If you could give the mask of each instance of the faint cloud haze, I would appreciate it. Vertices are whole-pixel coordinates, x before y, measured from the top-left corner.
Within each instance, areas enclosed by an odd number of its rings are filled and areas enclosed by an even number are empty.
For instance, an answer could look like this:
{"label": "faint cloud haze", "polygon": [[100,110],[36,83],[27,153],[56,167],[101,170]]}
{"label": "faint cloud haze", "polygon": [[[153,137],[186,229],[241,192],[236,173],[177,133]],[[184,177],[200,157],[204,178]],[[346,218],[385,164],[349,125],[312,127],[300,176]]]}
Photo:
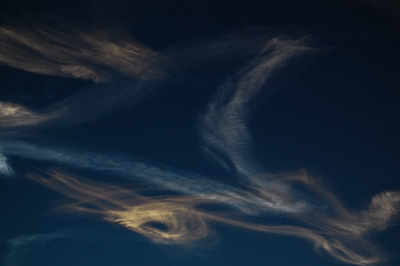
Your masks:
{"label": "faint cloud haze", "polygon": [[70,237],[71,233],[70,231],[60,231],[56,232],[44,234],[25,235],[14,238],[7,241],[7,243],[11,245],[10,251],[7,257],[6,256],[5,266],[14,266],[21,265],[25,258],[26,253],[28,253],[31,249],[43,246],[52,241],[62,238]]}

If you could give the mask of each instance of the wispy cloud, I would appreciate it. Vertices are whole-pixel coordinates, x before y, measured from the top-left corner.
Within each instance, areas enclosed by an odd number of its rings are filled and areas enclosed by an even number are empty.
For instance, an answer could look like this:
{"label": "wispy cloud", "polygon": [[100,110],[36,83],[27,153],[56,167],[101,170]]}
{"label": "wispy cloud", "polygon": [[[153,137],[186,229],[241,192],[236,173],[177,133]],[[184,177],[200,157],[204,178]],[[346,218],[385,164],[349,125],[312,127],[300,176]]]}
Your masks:
{"label": "wispy cloud", "polygon": [[26,135],[35,130],[43,130],[52,126],[66,127],[72,124],[77,124],[119,111],[134,104],[146,96],[151,95],[155,88],[171,76],[201,64],[236,58],[243,58],[256,55],[261,52],[269,41],[270,35],[267,31],[251,31],[241,34],[231,34],[205,39],[196,40],[167,47],[159,51],[154,51],[139,43],[121,28],[111,26],[102,28],[80,27],[63,20],[54,18],[47,20],[22,20],[18,22],[10,22],[0,27],[0,64],[9,66],[40,74],[89,79],[98,82],[87,87],[68,98],[38,110],[32,111],[29,107],[10,102],[0,102],[0,135],[5,137]]}
{"label": "wispy cloud", "polygon": [[112,77],[111,73],[116,70],[129,76],[144,78],[148,74],[152,75],[155,68],[148,68],[147,65],[151,58],[155,56],[155,52],[131,38],[128,34],[119,28],[112,27],[100,29],[89,27],[84,28],[80,27],[60,18],[44,19],[42,21],[25,18],[13,23],[9,23],[0,27],[0,63],[16,68],[40,74],[88,79],[98,82],[107,80]]}
{"label": "wispy cloud", "polygon": [[[265,86],[266,81],[287,63],[295,57],[311,51],[312,49],[304,45],[302,40],[293,40],[276,37],[270,40],[261,52],[261,54],[251,61],[248,66],[243,69],[236,75],[218,88],[217,92],[213,100],[209,105],[206,114],[202,117],[201,132],[203,138],[205,139],[208,151],[214,153],[215,158],[219,153],[225,156],[221,158],[229,158],[231,164],[238,173],[249,178],[257,174],[258,170],[252,155],[252,144],[251,137],[246,125],[249,108],[251,102]],[[273,88],[268,88],[271,93]]]}
{"label": "wispy cloud", "polygon": [[137,80],[125,77],[119,77],[100,84],[95,84],[80,91],[70,97],[35,112],[26,107],[12,103],[6,102],[0,102],[0,135],[6,138],[29,135],[38,130],[44,130],[55,126],[64,127],[85,122],[102,116],[111,114],[134,104],[153,90],[163,79],[161,76],[152,80]]}
{"label": "wispy cloud", "polygon": [[12,103],[2,102],[0,101],[0,126],[11,127],[30,126],[34,126],[48,119],[47,115],[39,115],[34,112],[23,106]]}
{"label": "wispy cloud", "polygon": [[209,105],[206,113],[202,117],[201,134],[205,141],[205,149],[221,162],[225,168],[228,164],[232,169],[252,190],[269,197],[271,202],[285,206],[288,198],[301,197],[298,193],[296,197],[290,189],[292,181],[299,182],[305,186],[311,193],[313,198],[326,205],[326,209],[320,208],[311,208],[303,212],[286,214],[294,221],[308,226],[276,226],[276,227],[246,224],[238,221],[225,221],[230,223],[250,229],[273,233],[291,235],[307,239],[313,242],[317,250],[322,250],[340,261],[357,265],[370,265],[384,260],[383,256],[373,244],[365,239],[369,232],[382,230],[386,228],[391,220],[399,214],[400,208],[400,192],[388,192],[380,194],[374,197],[368,210],[357,213],[348,211],[330,191],[319,184],[316,180],[305,173],[295,174],[284,174],[278,178],[257,164],[253,155],[251,135],[247,127],[247,121],[252,101],[262,89],[272,92],[274,88],[268,88],[267,81],[281,68],[299,55],[312,51],[309,47],[305,46],[301,40],[294,40],[279,38],[273,38],[268,44],[261,55],[257,57],[236,75],[218,88],[216,95]]}
{"label": "wispy cloud", "polygon": [[18,22],[8,23],[0,27],[0,64],[1,64],[39,74],[88,79],[101,83],[91,85],[66,99],[37,111],[32,111],[27,107],[9,102],[0,102],[0,134],[4,136],[14,136],[55,125],[64,126],[83,122],[120,109],[135,102],[150,92],[152,88],[166,77],[162,56],[136,41],[121,29],[111,27],[105,28],[79,27],[61,19],[53,19],[48,21],[28,20],[24,19]]}
{"label": "wispy cloud", "polygon": [[268,180],[269,187],[275,187],[275,191],[273,190],[254,193],[216,181],[194,173],[186,172],[179,172],[141,162],[128,157],[108,156],[95,153],[80,153],[65,149],[47,148],[21,142],[9,141],[6,143],[1,143],[4,156],[11,156],[39,161],[51,162],[73,168],[78,169],[84,169],[109,173],[131,180],[142,182],[161,188],[189,195],[199,195],[206,199],[211,199],[218,202],[223,203],[247,213],[251,213],[255,214],[269,212],[301,212],[309,207],[305,201],[301,200],[293,200],[282,185],[277,181]]}
{"label": "wispy cloud", "polygon": [[[218,200],[201,195],[187,196],[145,196],[132,189],[117,186],[74,177],[59,171],[51,171],[44,175],[30,175],[29,177],[50,188],[74,200],[72,203],[61,206],[61,210],[76,211],[82,213],[102,215],[105,220],[117,223],[156,242],[168,244],[190,244],[213,235],[213,231],[209,224],[214,222],[233,225],[246,229],[268,233],[293,236],[302,238],[313,243],[316,250],[343,262],[356,265],[370,265],[384,261],[386,256],[367,238],[371,232],[385,229],[400,211],[400,192],[388,192],[380,194],[373,198],[369,208],[365,211],[353,212],[348,210],[325,188],[318,184],[317,180],[312,177],[305,172],[287,173],[280,176],[282,181],[302,183],[314,192],[314,196],[324,200],[327,205],[327,210],[311,209],[303,213],[292,213],[286,214],[289,223],[280,225],[268,225],[268,220],[264,217],[260,223],[248,222],[248,214],[231,210],[219,211],[205,211],[213,204],[221,204]],[[382,218],[381,213],[386,213]]]}
{"label": "wispy cloud", "polygon": [[[253,143],[247,125],[251,105],[262,89],[273,93],[274,88],[268,88],[268,82],[278,71],[298,57],[313,51],[302,40],[262,35],[261,37],[247,36],[238,39],[220,38],[177,45],[157,53],[168,59],[169,63],[179,65],[167,69],[177,71],[196,64],[244,54],[253,58],[244,68],[221,85],[201,118],[200,133],[204,141],[204,147],[213,158],[239,180],[240,186],[228,185],[197,174],[173,170],[144,163],[129,157],[104,155],[96,153],[77,152],[71,149],[51,148],[8,139],[0,142],[3,157],[0,157],[2,173],[12,173],[6,159],[14,157],[50,162],[70,168],[105,172],[147,184],[160,189],[172,192],[175,196],[166,195],[157,197],[143,195],[134,190],[74,177],[59,171],[50,171],[42,175],[28,175],[33,179],[75,201],[63,207],[71,210],[101,215],[105,220],[118,223],[154,241],[170,244],[188,244],[211,236],[210,223],[217,222],[257,231],[299,237],[312,242],[317,250],[340,261],[356,265],[369,265],[381,262],[386,258],[369,237],[369,233],[383,230],[394,221],[400,210],[400,192],[396,191],[381,193],[374,197],[366,210],[350,211],[318,180],[305,172],[273,174],[258,164],[252,150]],[[35,124],[52,125],[67,125],[88,120],[116,110],[149,91],[164,79],[155,75],[138,81],[121,76],[83,91],[39,113],[33,112],[27,108],[9,103],[0,104],[5,134],[12,132],[6,127],[25,126],[29,129]],[[58,38],[55,42],[57,47],[37,44],[42,38],[51,39],[49,29],[18,35],[19,28],[12,34],[3,28],[3,43],[8,50],[10,42],[18,42],[55,60],[58,65],[65,63],[57,57],[68,58],[71,54],[68,49],[83,48],[59,48]],[[131,47],[134,64],[125,58],[125,50],[113,42],[109,42],[103,52],[110,57],[104,61],[106,66],[121,72],[120,66],[128,65],[134,74],[122,73],[126,76],[142,73],[142,68],[136,69],[136,62],[146,62],[153,54],[143,58],[136,53],[139,46]],[[105,44],[92,36],[76,33],[90,49],[101,50]],[[282,215],[288,222],[280,225],[269,225],[267,219],[270,213]],[[76,73],[86,73],[79,68],[64,72],[58,68],[56,75]],[[209,205],[225,206],[224,211],[206,211]],[[153,61],[148,67],[150,71],[154,66],[156,74],[161,67]],[[61,44],[70,37],[70,33],[57,35],[63,36]],[[249,221],[250,216],[261,218],[258,223]],[[23,65],[27,70],[39,73],[29,65]],[[298,184],[306,189],[302,191],[294,188]],[[11,65],[14,61],[10,59],[6,64]],[[40,64],[47,65],[46,59]]]}
{"label": "wispy cloud", "polygon": [[24,260],[26,254],[33,249],[40,247],[42,247],[48,243],[55,240],[62,238],[71,237],[71,231],[58,231],[56,232],[43,234],[25,235],[14,238],[7,241],[7,243],[11,245],[11,248],[5,262],[5,266],[16,266],[21,264]]}
{"label": "wispy cloud", "polygon": [[4,155],[0,154],[0,173],[3,175],[7,176],[11,176],[15,173],[9,165],[7,161],[8,160]]}

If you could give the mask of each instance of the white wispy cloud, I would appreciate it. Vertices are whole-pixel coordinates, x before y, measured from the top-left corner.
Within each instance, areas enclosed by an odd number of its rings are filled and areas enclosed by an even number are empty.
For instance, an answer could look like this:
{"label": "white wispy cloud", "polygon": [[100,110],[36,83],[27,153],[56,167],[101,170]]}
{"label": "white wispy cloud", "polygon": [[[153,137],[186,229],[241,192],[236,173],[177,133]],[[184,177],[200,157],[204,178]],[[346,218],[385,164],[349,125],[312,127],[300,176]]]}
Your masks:
{"label": "white wispy cloud", "polygon": [[[240,174],[249,178],[257,174],[259,170],[255,164],[252,154],[252,143],[251,136],[247,128],[247,118],[249,110],[249,104],[265,86],[266,81],[286,64],[295,57],[311,51],[312,49],[304,45],[302,40],[293,40],[276,37],[270,40],[261,52],[261,54],[254,59],[241,71],[218,88],[216,95],[209,105],[205,115],[202,118],[201,133],[206,142],[208,152],[215,151],[222,154],[227,158],[229,158],[231,163]],[[273,92],[274,88],[266,88]]]}
{"label": "white wispy cloud", "polygon": [[15,174],[14,173],[13,169],[9,166],[8,161],[8,160],[4,155],[0,154],[0,174],[7,176],[11,176]]}
{"label": "white wispy cloud", "polygon": [[52,241],[62,238],[71,237],[71,231],[56,231],[58,232],[46,233],[42,234],[24,235],[8,240],[7,242],[10,246],[10,250],[5,262],[5,266],[16,266],[21,264],[25,260],[25,255],[33,249],[42,247]]}
{"label": "white wispy cloud", "polygon": [[[301,212],[308,208],[306,202],[299,200],[292,201],[289,196],[283,191],[268,193],[254,193],[216,181],[194,173],[181,173],[140,162],[128,157],[107,156],[95,153],[80,153],[65,149],[47,148],[40,146],[14,141],[1,142],[3,155],[8,156],[22,158],[39,161],[51,162],[73,168],[78,169],[84,169],[112,173],[124,178],[135,180],[173,191],[189,195],[200,195],[204,198],[213,200],[233,207],[249,214],[255,214],[267,212]],[[278,198],[281,192],[281,198],[273,201],[273,198]],[[269,182],[272,187],[274,182]],[[285,204],[281,204],[284,200]]]}

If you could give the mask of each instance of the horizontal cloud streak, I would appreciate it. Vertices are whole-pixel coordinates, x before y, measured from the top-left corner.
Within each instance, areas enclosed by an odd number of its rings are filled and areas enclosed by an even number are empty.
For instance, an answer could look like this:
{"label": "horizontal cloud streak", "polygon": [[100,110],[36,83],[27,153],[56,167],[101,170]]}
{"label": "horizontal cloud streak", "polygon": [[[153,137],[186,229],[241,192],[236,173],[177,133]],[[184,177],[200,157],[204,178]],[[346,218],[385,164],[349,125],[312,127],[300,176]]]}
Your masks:
{"label": "horizontal cloud streak", "polygon": [[99,29],[88,27],[79,27],[60,19],[54,19],[49,21],[25,20],[9,23],[0,27],[0,64],[40,74],[89,79],[101,83],[92,85],[61,101],[34,112],[27,107],[7,102],[0,102],[0,134],[4,136],[14,136],[55,125],[66,126],[90,120],[119,110],[134,103],[145,95],[151,92],[154,87],[166,78],[164,58],[145,46],[140,44],[123,31],[112,27]]}
{"label": "horizontal cloud streak", "polygon": [[[118,223],[130,230],[134,231],[154,241],[167,244],[187,244],[211,236],[213,231],[209,227],[209,222],[215,222],[233,225],[246,229],[269,233],[293,236],[305,239],[312,242],[317,250],[327,254],[343,262],[358,265],[370,265],[384,261],[383,255],[375,245],[367,239],[368,233],[373,230],[382,230],[388,225],[388,221],[398,214],[400,206],[400,192],[384,193],[374,197],[368,210],[360,212],[351,212],[337,205],[337,199],[332,199],[327,203],[332,210],[328,211],[311,210],[305,214],[297,213],[288,214],[293,222],[300,222],[301,226],[291,225],[264,225],[246,221],[246,214],[236,212],[207,212],[200,206],[218,203],[218,201],[201,195],[191,196],[143,196],[134,190],[83,179],[77,179],[67,174],[57,171],[52,171],[44,175],[30,175],[31,178],[48,187],[74,200],[73,202],[62,206],[62,210],[67,210],[100,215],[107,221]],[[325,195],[328,201],[332,194],[317,184],[315,180],[304,172],[290,173],[283,175],[281,179],[296,180],[315,189],[318,194]],[[391,209],[385,220],[376,221],[375,217],[388,209]]]}
{"label": "horizontal cloud streak", "polygon": [[88,25],[81,25],[62,18],[46,17],[33,19],[24,17],[18,20],[10,20],[0,26],[0,64],[39,74],[66,77],[87,79],[97,82],[66,99],[38,110],[30,111],[28,107],[8,102],[0,102],[0,135],[7,136],[25,135],[34,130],[42,130],[55,125],[64,127],[73,124],[81,123],[117,111],[133,104],[144,96],[149,94],[155,86],[164,80],[168,75],[165,62],[165,57],[136,41],[124,30],[110,23],[107,27],[96,27]]}
{"label": "horizontal cloud streak", "polygon": [[305,201],[294,199],[289,195],[286,187],[279,186],[277,181],[267,181],[270,187],[275,187],[275,190],[265,191],[261,193],[258,191],[252,192],[218,182],[196,174],[190,173],[179,173],[169,170],[164,169],[131,159],[106,156],[93,153],[84,154],[60,149],[48,149],[41,147],[20,142],[9,142],[7,143],[1,143],[4,156],[8,156],[55,163],[78,169],[84,169],[112,173],[125,178],[132,179],[165,189],[190,195],[198,195],[208,199],[229,205],[242,211],[251,214],[256,214],[268,212],[302,212],[310,207]]}
{"label": "horizontal cloud streak", "polygon": [[68,98],[38,110],[33,111],[28,107],[9,102],[0,102],[0,135],[7,137],[24,136],[35,130],[44,130],[53,126],[63,127],[80,123],[113,113],[133,105],[144,97],[151,94],[155,88],[171,76],[202,64],[221,61],[234,58],[247,58],[261,53],[270,42],[270,34],[265,31],[251,31],[239,34],[231,34],[181,43],[158,51],[153,51],[137,42],[122,30],[115,31],[113,27],[102,29],[80,28],[61,20],[47,21],[24,21],[9,23],[0,27],[1,63],[35,73],[65,77],[87,78],[101,83],[93,84]]}
{"label": "horizontal cloud streak", "polygon": [[16,68],[40,74],[90,79],[96,82],[104,81],[110,78],[110,72],[116,70],[127,75],[143,78],[156,68],[146,68],[146,63],[157,54],[150,49],[130,38],[128,34],[112,27],[101,30],[88,28],[85,30],[66,21],[59,19],[53,19],[49,21],[41,21],[23,19],[0,28],[0,63]]}
{"label": "horizontal cloud streak", "polygon": [[72,96],[38,111],[34,112],[23,106],[11,103],[0,102],[0,135],[4,137],[10,137],[25,136],[31,134],[36,130],[43,130],[53,126],[64,127],[85,122],[103,116],[108,115],[135,104],[153,90],[159,83],[163,81],[164,77],[160,77],[149,81],[142,80],[140,81],[124,77],[117,77],[108,82],[93,85],[80,91]]}

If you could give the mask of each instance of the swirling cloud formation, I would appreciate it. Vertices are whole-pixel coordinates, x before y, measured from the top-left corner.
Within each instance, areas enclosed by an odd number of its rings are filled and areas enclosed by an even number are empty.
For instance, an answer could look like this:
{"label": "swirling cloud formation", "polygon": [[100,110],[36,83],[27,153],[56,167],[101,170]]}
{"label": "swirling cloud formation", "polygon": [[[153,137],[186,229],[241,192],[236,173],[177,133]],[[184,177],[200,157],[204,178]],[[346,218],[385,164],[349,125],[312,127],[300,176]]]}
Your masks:
{"label": "swirling cloud formation", "polygon": [[[74,200],[72,203],[65,204],[59,207],[65,211],[73,211],[95,215],[101,215],[105,220],[119,224],[156,242],[167,244],[192,244],[202,239],[212,236],[213,230],[209,228],[209,223],[219,223],[237,226],[245,229],[269,233],[293,236],[305,239],[313,243],[316,250],[329,255],[337,260],[354,265],[370,265],[382,262],[384,255],[368,238],[369,232],[385,230],[398,214],[400,210],[400,192],[385,192],[378,195],[373,198],[368,209],[358,212],[349,211],[325,188],[315,179],[304,172],[282,174],[279,178],[285,182],[297,182],[307,186],[319,199],[327,204],[329,211],[325,210],[311,209],[301,213],[289,213],[287,220],[301,225],[270,225],[263,223],[256,223],[247,221],[248,213],[233,211],[206,211],[213,204],[221,204],[221,202],[199,195],[165,196],[148,196],[142,195],[136,190],[74,177],[63,172],[53,170],[45,174],[39,175],[29,175],[32,179]],[[229,205],[229,197],[225,203]]]}
{"label": "swirling cloud formation", "polygon": [[[255,231],[299,237],[311,242],[316,250],[343,262],[355,265],[370,265],[384,261],[385,256],[369,237],[370,233],[384,230],[396,219],[400,210],[400,191],[384,192],[375,196],[366,210],[350,211],[318,180],[304,171],[293,173],[271,173],[258,164],[253,154],[251,135],[247,126],[250,107],[262,90],[274,91],[267,84],[276,72],[300,57],[311,54],[316,50],[307,46],[305,40],[265,34],[257,36],[246,36],[234,39],[220,38],[177,45],[156,53],[131,39],[116,42],[95,34],[56,31],[52,28],[34,28],[28,31],[25,27],[3,27],[1,31],[2,63],[36,73],[90,79],[96,82],[103,82],[36,113],[26,107],[11,103],[0,102],[0,122],[2,135],[8,138],[1,141],[0,171],[4,174],[13,174],[6,158],[21,158],[55,163],[70,168],[104,172],[170,192],[159,196],[150,196],[137,190],[75,177],[60,171],[47,171],[43,174],[27,174],[34,180],[72,199],[72,203],[61,206],[65,209],[101,216],[105,220],[119,224],[156,242],[168,244],[186,244],[195,243],[212,235],[211,223],[228,224]],[[221,84],[205,111],[200,117],[199,134],[203,140],[205,152],[238,181],[238,185],[230,185],[193,173],[184,173],[140,162],[131,158],[80,152],[69,149],[43,146],[9,138],[17,129],[26,133],[33,127],[43,130],[45,126],[68,125],[89,120],[121,109],[150,91],[169,75],[176,75],[179,71],[206,61],[223,60],[228,56],[242,56],[253,57],[244,68]],[[287,220],[287,224],[273,225],[268,223],[268,214],[283,216]],[[105,67],[120,73],[110,79],[104,72]],[[209,211],[210,206],[223,208],[219,211]],[[249,217],[259,217],[259,222],[250,222]],[[32,54],[32,60],[22,59]],[[299,183],[304,189],[294,189]]]}

